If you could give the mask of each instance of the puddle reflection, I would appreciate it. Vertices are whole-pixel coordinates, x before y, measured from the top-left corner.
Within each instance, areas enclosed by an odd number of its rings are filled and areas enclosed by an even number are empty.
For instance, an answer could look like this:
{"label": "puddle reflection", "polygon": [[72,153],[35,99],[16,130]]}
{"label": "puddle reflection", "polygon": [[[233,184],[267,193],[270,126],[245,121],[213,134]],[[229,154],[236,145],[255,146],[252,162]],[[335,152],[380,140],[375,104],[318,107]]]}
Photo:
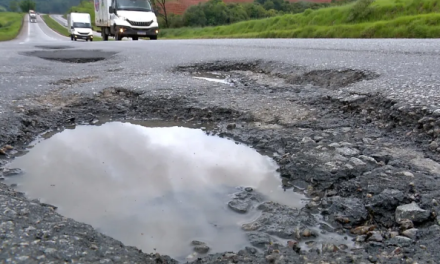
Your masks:
{"label": "puddle reflection", "polygon": [[170,255],[176,258],[183,258],[192,252],[191,240],[199,240],[205,242],[212,248],[209,253],[243,249],[249,243],[239,225],[256,218],[258,211],[240,215],[227,208],[227,203],[238,186],[252,187],[272,200],[294,207],[302,207],[301,196],[291,191],[283,192],[278,174],[275,172],[277,167],[276,163],[248,147],[223,138],[206,135],[202,130],[179,127],[160,127],[152,128],[121,122],[111,122],[98,126],[79,126],[72,130],[66,130],[36,144],[26,155],[16,158],[9,166],[23,169],[24,175],[10,178],[10,180],[18,184],[18,189],[27,193],[30,198],[39,198],[44,202],[56,205],[61,214],[92,225],[102,232],[120,240],[125,244],[135,246],[146,252],[157,252]]}

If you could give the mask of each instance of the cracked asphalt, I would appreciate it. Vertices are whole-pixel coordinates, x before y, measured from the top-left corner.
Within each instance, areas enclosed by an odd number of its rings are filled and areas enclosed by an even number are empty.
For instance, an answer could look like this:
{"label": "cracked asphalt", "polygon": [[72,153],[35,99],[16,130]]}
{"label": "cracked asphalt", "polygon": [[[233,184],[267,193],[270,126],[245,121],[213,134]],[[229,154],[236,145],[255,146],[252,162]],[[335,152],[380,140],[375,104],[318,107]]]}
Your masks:
{"label": "cracked asphalt", "polygon": [[[79,124],[110,115],[116,119],[154,117],[169,120],[198,120],[219,126],[212,133],[232,138],[252,146],[263,153],[270,153],[278,163],[285,187],[306,194],[311,201],[299,211],[266,201],[255,208],[263,213],[255,222],[243,225],[253,246],[237,252],[218,253],[195,259],[199,263],[329,263],[438,263],[439,250],[440,150],[440,39],[259,39],[207,40],[172,40],[101,42],[73,41],[52,31],[39,17],[36,24],[25,21],[21,34],[14,40],[0,43],[0,152],[0,165],[6,165],[13,157],[6,145],[10,145],[19,152],[40,133],[74,123]],[[0,182],[0,234],[1,238],[0,261],[7,263],[54,263],[74,261],[88,263],[175,263],[165,252],[146,254],[99,233],[90,226],[62,217],[52,206],[29,200],[9,186]],[[311,249],[298,248],[297,244],[311,238],[345,234],[359,246],[351,250],[325,241],[317,248],[314,240],[307,244]],[[191,72],[214,72],[230,76],[232,86],[191,77]],[[272,245],[271,235],[289,239],[286,245]],[[0,167],[0,177],[9,177],[11,173]],[[323,233],[311,233],[317,225]]]}

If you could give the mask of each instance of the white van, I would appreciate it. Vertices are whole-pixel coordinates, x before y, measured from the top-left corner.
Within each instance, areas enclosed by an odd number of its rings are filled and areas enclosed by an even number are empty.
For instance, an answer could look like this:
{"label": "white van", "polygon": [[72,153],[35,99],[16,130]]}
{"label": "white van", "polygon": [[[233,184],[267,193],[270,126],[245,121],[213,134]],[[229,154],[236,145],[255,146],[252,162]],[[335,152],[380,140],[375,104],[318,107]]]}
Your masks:
{"label": "white van", "polygon": [[89,13],[71,13],[67,15],[68,26],[68,30],[72,41],[75,40],[79,39],[83,39],[87,41],[93,41],[93,33],[90,15]]}
{"label": "white van", "polygon": [[138,40],[139,37],[148,37],[153,40],[157,39],[159,28],[156,16],[149,0],[94,0],[95,14],[95,25],[101,28],[101,34],[104,41],[107,41],[109,36],[114,36],[116,41],[122,40],[123,37],[128,37],[133,39],[131,40]]}

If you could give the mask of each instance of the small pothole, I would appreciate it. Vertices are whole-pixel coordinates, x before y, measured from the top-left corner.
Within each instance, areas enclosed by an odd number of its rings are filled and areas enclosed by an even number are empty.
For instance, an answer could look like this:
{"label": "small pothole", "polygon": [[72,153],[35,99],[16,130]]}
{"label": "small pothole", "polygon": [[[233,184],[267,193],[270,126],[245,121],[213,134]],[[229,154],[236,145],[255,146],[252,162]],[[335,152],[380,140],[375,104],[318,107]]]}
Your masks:
{"label": "small pothole", "polygon": [[48,45],[36,45],[38,46],[34,46],[37,48],[53,50],[66,49],[73,48],[72,46],[58,45],[52,45],[54,46]]}
{"label": "small pothole", "polygon": [[58,61],[68,63],[87,63],[100,61],[108,59],[117,53],[116,52],[96,50],[55,50],[51,51],[47,50],[39,50],[37,51],[25,52],[24,55],[37,57],[42,59],[54,61]]}

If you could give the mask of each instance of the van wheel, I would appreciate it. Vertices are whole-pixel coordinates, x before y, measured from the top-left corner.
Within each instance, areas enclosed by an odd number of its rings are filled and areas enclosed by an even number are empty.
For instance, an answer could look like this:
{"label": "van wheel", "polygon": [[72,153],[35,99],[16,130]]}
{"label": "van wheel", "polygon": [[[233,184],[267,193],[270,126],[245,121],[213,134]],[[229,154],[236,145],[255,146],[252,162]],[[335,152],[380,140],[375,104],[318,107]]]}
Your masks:
{"label": "van wheel", "polygon": [[136,36],[132,37],[133,42],[134,41],[137,41],[138,40],[138,36]]}
{"label": "van wheel", "polygon": [[108,33],[107,35],[107,29],[105,28],[101,28],[101,36],[103,40],[104,41],[108,41],[109,35]]}
{"label": "van wheel", "polygon": [[116,31],[115,33],[115,37],[114,35],[116,41],[121,41],[122,40],[122,36],[120,35],[118,31]]}

